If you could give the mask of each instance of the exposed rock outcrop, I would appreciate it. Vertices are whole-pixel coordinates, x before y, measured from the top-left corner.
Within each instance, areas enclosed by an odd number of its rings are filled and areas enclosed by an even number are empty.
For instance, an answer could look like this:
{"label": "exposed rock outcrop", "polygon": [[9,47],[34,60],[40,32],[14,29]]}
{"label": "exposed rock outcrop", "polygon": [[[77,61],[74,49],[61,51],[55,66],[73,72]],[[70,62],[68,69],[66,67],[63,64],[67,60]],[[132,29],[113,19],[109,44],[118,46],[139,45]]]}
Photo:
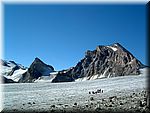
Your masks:
{"label": "exposed rock outcrop", "polygon": [[[135,58],[131,53],[118,43],[115,43],[115,44],[107,46],[98,46],[97,45],[96,50],[90,51],[91,50],[86,51],[85,56],[80,62],[78,62],[76,66],[65,71],[65,74],[62,70],[62,72],[59,72],[63,74],[59,74],[56,79],[61,78],[66,78],[66,76],[69,77],[69,80],[73,80],[71,81],[78,80],[88,80],[100,78],[109,77],[121,76],[128,75],[136,75],[140,74],[140,73],[139,69],[144,66],[143,65],[140,61]],[[58,81],[54,79],[53,82],[54,82]],[[66,79],[68,80],[68,78]]]}
{"label": "exposed rock outcrop", "polygon": [[20,82],[34,82],[34,80],[35,80],[42,76],[49,76],[50,72],[53,72],[54,70],[54,68],[52,66],[48,65],[43,62],[38,58],[35,58],[35,59],[28,69],[29,70],[25,73],[24,73],[22,77],[19,81]]}

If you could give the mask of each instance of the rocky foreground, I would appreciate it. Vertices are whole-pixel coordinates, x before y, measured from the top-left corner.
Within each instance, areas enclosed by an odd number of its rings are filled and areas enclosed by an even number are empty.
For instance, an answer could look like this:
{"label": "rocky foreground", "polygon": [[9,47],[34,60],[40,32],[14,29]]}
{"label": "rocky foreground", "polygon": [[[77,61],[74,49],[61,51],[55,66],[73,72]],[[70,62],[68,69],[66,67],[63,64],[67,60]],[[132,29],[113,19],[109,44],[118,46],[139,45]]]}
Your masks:
{"label": "rocky foreground", "polygon": [[58,112],[63,112],[61,113],[70,112],[74,113],[77,112],[90,112],[94,113],[115,112],[126,112],[145,113],[149,113],[148,102],[147,95],[148,97],[147,90],[147,78],[148,76],[144,74],[145,72],[141,75],[137,76],[135,75],[118,77],[102,79],[93,80],[89,81],[76,82],[64,83],[56,83],[52,84],[48,83],[24,83],[3,84],[5,90],[3,92],[5,96],[4,101],[4,109],[1,113],[14,112],[12,113],[19,112],[32,112],[36,113],[41,112],[49,113]]}
{"label": "rocky foreground", "polygon": [[150,111],[149,107],[147,105],[147,98],[146,91],[144,90],[142,91],[137,93],[133,93],[129,95],[121,97],[122,96],[112,96],[107,98],[103,98],[97,101],[94,99],[98,98],[99,95],[91,95],[89,99],[83,104],[79,104],[81,103],[75,102],[75,103],[70,105],[68,104],[61,104],[61,103],[49,105],[49,110],[44,110],[46,109],[42,108],[38,110],[30,109],[32,110],[25,110],[23,106],[29,106],[31,109],[32,105],[33,107],[37,104],[34,102],[29,102],[25,104],[23,104],[22,108],[21,106],[21,110],[19,110],[14,108],[13,107],[11,111],[10,110],[2,111],[2,113],[10,112],[12,113],[19,112],[24,112],[24,113],[28,112],[28,113],[32,112],[37,113],[59,113],[57,112],[62,113],[70,112],[73,113],[89,112],[96,113],[101,113],[110,112],[110,113],[114,112],[114,113],[118,112],[143,113],[149,113]]}

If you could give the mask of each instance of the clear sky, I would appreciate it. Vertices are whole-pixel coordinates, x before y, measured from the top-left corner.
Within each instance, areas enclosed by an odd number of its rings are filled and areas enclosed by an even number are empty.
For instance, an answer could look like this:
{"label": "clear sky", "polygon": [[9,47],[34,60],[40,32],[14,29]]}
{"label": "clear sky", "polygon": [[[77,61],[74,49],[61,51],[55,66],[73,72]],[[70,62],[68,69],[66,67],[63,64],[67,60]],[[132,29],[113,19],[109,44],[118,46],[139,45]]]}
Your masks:
{"label": "clear sky", "polygon": [[48,64],[53,66],[57,70],[65,69],[76,65],[84,56],[86,50],[93,50],[99,45],[109,45],[118,42],[128,50],[138,59],[144,64],[148,64],[146,59],[147,53],[147,45],[146,16],[146,8],[145,4],[127,5],[104,5],[100,4],[94,5],[74,4],[70,5],[60,4],[55,5],[49,4],[45,5],[43,4],[35,5],[31,5],[27,4],[19,5],[5,4],[4,7],[4,60],[13,60],[16,62],[28,67],[33,61],[35,57],[39,57],[43,61]]}

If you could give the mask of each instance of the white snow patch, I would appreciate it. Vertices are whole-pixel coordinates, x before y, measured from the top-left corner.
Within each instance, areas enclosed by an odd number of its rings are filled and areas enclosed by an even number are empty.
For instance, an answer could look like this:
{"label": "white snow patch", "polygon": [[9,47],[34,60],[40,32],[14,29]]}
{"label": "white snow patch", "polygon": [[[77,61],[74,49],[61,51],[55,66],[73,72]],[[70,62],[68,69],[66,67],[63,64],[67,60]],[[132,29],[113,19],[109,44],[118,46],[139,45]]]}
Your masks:
{"label": "white snow patch", "polygon": [[128,61],[128,64],[132,64],[132,62],[136,59],[132,59],[129,63]]}
{"label": "white snow patch", "polygon": [[118,49],[116,47],[108,46],[107,47],[112,49],[113,51],[117,51]]}
{"label": "white snow patch", "polygon": [[76,82],[83,81],[87,81],[88,78],[86,77],[82,77],[84,78],[79,78],[74,81]]}
{"label": "white snow patch", "polygon": [[97,75],[93,75],[90,79],[90,80],[94,80],[98,78],[99,74],[95,74]]}
{"label": "white snow patch", "polygon": [[18,80],[22,77],[22,73],[23,75],[27,70],[28,69],[25,70],[19,69],[15,71],[14,72],[11,76],[3,75],[5,77],[9,79],[11,79],[16,82],[20,81]]}
{"label": "white snow patch", "polygon": [[140,68],[140,72],[141,74],[139,75],[145,75],[146,76],[150,73],[148,73],[150,70],[150,68],[142,68],[141,70]]}
{"label": "white snow patch", "polygon": [[54,75],[46,76],[42,76],[38,78],[38,79],[34,81],[35,83],[42,82],[52,82],[52,80],[57,76],[53,74]]}
{"label": "white snow patch", "polygon": [[59,73],[57,71],[55,72],[51,72],[50,75],[54,75]]}

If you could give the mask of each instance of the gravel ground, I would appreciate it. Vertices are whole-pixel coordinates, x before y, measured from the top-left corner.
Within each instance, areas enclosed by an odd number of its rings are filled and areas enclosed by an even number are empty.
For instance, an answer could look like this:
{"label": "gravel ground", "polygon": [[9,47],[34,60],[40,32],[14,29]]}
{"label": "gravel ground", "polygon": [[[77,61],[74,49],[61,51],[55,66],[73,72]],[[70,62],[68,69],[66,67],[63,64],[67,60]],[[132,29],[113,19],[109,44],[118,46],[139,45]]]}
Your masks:
{"label": "gravel ground", "polygon": [[137,112],[147,113],[149,112],[149,108],[147,106],[147,76],[143,74],[144,75],[134,76],[136,75],[130,76],[118,77],[103,79],[99,79],[95,80],[78,82],[60,83],[31,83],[7,84],[3,84],[4,89],[3,93],[5,97],[4,100],[4,108],[2,112],[4,113],[9,112],[15,113],[16,112],[43,112],[47,113],[52,112],[63,112],[61,113],[70,112],[97,112],[101,113],[106,112],[134,112],[139,113]]}

